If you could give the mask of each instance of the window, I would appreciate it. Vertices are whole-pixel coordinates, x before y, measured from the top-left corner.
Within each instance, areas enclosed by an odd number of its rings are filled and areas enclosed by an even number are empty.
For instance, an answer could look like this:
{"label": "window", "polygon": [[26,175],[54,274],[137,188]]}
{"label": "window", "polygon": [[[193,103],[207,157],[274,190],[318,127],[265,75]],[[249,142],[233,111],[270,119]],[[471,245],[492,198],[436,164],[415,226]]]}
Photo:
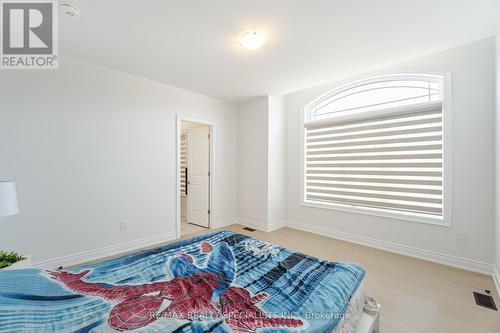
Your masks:
{"label": "window", "polygon": [[356,82],[333,91],[315,100],[305,108],[304,177],[304,204],[440,224],[445,224],[445,174],[444,165],[445,127],[443,107],[444,103],[444,77],[434,75],[387,75]]}

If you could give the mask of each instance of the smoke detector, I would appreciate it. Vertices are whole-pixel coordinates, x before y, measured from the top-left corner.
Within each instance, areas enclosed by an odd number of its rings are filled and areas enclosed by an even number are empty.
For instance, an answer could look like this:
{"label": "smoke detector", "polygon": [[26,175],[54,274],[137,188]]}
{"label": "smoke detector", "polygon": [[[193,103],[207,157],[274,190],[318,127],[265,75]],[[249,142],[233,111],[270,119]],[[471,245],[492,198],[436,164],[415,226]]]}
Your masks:
{"label": "smoke detector", "polygon": [[61,2],[60,5],[60,7],[62,11],[66,16],[73,17],[79,17],[80,15],[80,9],[75,5],[63,2]]}

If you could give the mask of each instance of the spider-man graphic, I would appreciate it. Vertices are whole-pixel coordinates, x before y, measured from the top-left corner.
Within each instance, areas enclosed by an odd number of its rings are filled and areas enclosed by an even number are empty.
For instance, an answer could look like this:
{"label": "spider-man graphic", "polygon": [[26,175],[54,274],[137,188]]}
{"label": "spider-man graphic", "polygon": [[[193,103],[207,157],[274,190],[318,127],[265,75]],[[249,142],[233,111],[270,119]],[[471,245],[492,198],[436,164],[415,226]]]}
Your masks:
{"label": "spider-man graphic", "polygon": [[207,242],[203,242],[200,247],[201,253],[209,254],[206,267],[198,267],[191,256],[185,253],[179,253],[169,262],[168,267],[173,278],[168,281],[139,285],[130,285],[108,286],[81,280],[90,270],[86,270],[76,274],[64,271],[48,272],[52,278],[64,284],[67,288],[76,293],[101,297],[116,304],[111,310],[108,320],[110,326],[118,331],[134,330],[145,326],[160,318],[170,318],[190,320],[202,320],[208,318],[224,318],[225,323],[234,331],[243,333],[254,332],[259,328],[270,327],[278,327],[297,328],[302,327],[303,323],[300,319],[281,317],[270,317],[256,305],[267,297],[263,292],[252,297],[246,289],[232,285],[236,270],[234,254],[226,243],[222,242],[213,246]]}

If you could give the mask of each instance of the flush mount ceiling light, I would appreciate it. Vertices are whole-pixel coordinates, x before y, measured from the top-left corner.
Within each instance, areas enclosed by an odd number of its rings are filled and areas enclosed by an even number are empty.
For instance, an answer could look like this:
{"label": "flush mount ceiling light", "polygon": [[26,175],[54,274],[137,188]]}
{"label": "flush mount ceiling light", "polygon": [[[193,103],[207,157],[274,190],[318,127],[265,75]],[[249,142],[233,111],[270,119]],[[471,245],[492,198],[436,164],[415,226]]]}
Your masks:
{"label": "flush mount ceiling light", "polygon": [[73,17],[79,17],[80,15],[80,9],[76,6],[68,3],[62,2],[60,3],[60,7],[62,11],[66,16]]}
{"label": "flush mount ceiling light", "polygon": [[241,33],[239,37],[239,42],[242,47],[247,49],[250,50],[254,50],[259,48],[263,46],[266,42],[267,38],[266,34],[260,31],[254,30],[249,30]]}

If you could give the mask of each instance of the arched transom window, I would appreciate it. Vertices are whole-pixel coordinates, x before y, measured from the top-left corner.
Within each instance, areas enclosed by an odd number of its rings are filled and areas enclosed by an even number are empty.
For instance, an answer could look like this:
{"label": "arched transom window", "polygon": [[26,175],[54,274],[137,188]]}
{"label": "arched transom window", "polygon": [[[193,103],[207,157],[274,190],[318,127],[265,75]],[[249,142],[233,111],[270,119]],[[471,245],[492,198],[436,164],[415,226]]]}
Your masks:
{"label": "arched transom window", "polygon": [[444,219],[444,153],[443,76],[433,75],[386,75],[355,82],[332,91],[318,98],[305,107],[304,203],[335,208],[341,208],[387,216],[442,223]]}
{"label": "arched transom window", "polygon": [[311,121],[325,119],[329,119],[338,116],[342,116],[352,115],[363,112],[378,110],[401,106],[410,105],[435,101],[440,101],[444,98],[442,92],[443,80],[442,76],[430,75],[387,75],[356,82],[335,90],[323,96],[308,106],[308,112],[307,119]]}

